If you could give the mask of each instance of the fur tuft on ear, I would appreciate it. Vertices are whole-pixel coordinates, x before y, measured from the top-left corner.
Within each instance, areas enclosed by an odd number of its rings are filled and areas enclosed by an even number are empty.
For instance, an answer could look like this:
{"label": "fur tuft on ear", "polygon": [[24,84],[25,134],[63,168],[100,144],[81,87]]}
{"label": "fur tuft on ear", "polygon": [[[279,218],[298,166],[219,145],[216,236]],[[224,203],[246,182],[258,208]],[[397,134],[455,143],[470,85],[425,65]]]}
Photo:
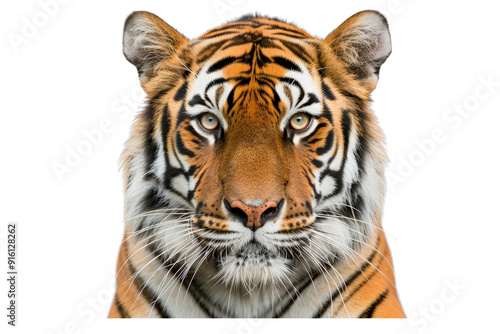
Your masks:
{"label": "fur tuft on ear", "polygon": [[379,71],[381,66],[392,52],[391,39],[387,21],[383,15],[376,11],[367,10],[355,14],[342,23],[339,27],[326,37],[325,41],[343,64],[348,73],[352,74],[361,84],[371,91],[374,89],[377,83]]}
{"label": "fur tuft on ear", "polygon": [[125,22],[123,37],[123,52],[127,60],[136,66],[141,79],[148,76],[149,70],[154,69],[154,66],[163,60],[167,59],[175,53],[186,40],[186,38],[156,15],[145,11],[137,11],[129,15]]}

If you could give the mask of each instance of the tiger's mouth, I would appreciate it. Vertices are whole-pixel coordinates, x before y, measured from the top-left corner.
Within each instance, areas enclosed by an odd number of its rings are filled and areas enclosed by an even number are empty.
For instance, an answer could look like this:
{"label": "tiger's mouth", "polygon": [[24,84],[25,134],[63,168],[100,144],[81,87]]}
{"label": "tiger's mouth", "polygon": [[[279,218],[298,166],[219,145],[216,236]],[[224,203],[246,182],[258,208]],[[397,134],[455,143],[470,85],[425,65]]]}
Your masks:
{"label": "tiger's mouth", "polygon": [[221,252],[216,262],[217,276],[229,286],[234,287],[238,285],[245,286],[251,290],[255,284],[264,284],[284,280],[289,274],[291,264],[289,259],[282,256],[278,250],[274,251],[270,250],[258,241],[254,239],[241,248],[226,252]]}
{"label": "tiger's mouth", "polygon": [[271,252],[261,244],[258,241],[252,240],[244,247],[235,254],[236,260],[237,265],[264,265],[268,266],[271,265],[270,259],[274,259],[278,256]]}

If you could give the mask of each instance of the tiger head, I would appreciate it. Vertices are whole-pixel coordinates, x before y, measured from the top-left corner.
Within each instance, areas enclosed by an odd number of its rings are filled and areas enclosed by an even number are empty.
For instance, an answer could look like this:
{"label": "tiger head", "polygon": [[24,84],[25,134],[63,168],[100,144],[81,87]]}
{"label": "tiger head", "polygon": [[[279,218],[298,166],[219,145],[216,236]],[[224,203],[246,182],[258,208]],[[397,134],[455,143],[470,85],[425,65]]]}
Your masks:
{"label": "tiger head", "polygon": [[122,156],[124,176],[127,231],[162,259],[180,264],[185,272],[201,268],[198,275],[218,277],[225,284],[267,284],[287,280],[344,261],[370,238],[379,225],[385,189],[384,172],[387,158],[383,145],[383,135],[370,108],[370,94],[376,86],[380,67],[392,51],[386,18],[374,11],[363,11],[351,17],[324,39],[319,39],[288,23],[266,17],[248,16],[209,31],[197,39],[186,38],[154,14],[143,12],[132,13],[125,23],[123,43],[124,56],[137,68],[141,84],[147,95],[147,106],[137,117]]}

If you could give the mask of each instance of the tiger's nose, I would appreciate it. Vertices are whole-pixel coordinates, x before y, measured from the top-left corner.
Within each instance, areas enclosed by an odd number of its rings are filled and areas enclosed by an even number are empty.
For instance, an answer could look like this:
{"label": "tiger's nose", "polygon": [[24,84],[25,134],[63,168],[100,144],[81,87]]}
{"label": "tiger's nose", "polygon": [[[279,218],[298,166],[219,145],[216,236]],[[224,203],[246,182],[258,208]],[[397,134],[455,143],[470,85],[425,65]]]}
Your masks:
{"label": "tiger's nose", "polygon": [[259,206],[251,206],[244,203],[240,201],[234,201],[229,204],[231,205],[226,205],[229,211],[240,221],[247,227],[255,231],[277,215],[282,205],[280,204],[284,201],[281,200],[279,204],[274,201],[268,201],[263,204]]}

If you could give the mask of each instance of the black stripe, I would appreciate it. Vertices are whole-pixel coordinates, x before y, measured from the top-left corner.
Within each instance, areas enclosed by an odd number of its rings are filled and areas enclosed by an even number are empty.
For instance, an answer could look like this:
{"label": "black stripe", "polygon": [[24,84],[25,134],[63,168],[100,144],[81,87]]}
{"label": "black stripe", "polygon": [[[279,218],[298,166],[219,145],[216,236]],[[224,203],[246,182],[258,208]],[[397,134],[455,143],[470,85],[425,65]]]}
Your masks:
{"label": "black stripe", "polygon": [[201,64],[204,63],[216,53],[224,44],[228,42],[228,40],[224,40],[213,43],[212,43],[204,47],[198,54],[196,61],[197,64]]}
{"label": "black stripe", "polygon": [[275,77],[279,80],[290,85],[295,86],[298,90],[299,88],[299,96],[297,100],[300,101],[305,97],[305,93],[303,88],[297,80],[293,78],[283,77]]}
{"label": "black stripe", "polygon": [[121,302],[116,295],[114,300],[115,302],[115,306],[116,306],[121,318],[130,318],[130,316],[126,309],[123,306]]}
{"label": "black stripe", "polygon": [[321,168],[323,166],[323,162],[315,159],[314,159],[311,161],[313,165],[314,165],[318,168]]}
{"label": "black stripe", "polygon": [[353,104],[355,104],[357,110],[364,110],[365,108],[365,104],[363,100],[358,96],[344,89],[341,89],[340,92],[343,96],[349,98]]}
{"label": "black stripe", "polygon": [[[342,176],[347,158],[348,149],[349,149],[351,125],[351,119],[349,116],[350,110],[343,109],[341,122],[342,134],[344,141],[343,153],[340,169],[337,171],[327,170],[321,175],[320,180],[321,181],[327,176],[331,176],[335,178],[338,182],[337,187],[335,191],[324,198],[327,199],[337,194],[343,190],[344,184]],[[337,147],[333,156],[328,164],[335,159],[336,155],[339,154]],[[327,108],[326,104],[324,104],[324,108]]]}
{"label": "black stripe", "polygon": [[185,98],[188,86],[188,82],[186,80],[180,88],[179,88],[175,94],[174,99],[175,101],[179,101]]}
{"label": "black stripe", "polygon": [[196,155],[195,154],[185,146],[180,134],[180,132],[177,132],[176,139],[176,147],[180,154],[182,154],[192,158]]}
{"label": "black stripe", "polygon": [[282,50],[282,48],[272,40],[266,37],[264,37],[260,39],[252,38],[252,35],[244,34],[245,35],[241,35],[233,37],[230,42],[226,43],[221,49],[221,50],[225,50],[229,48],[241,45],[252,43],[258,44],[261,48],[273,48],[277,49]]}
{"label": "black stripe", "polygon": [[363,311],[359,317],[360,318],[372,318],[373,316],[373,314],[376,309],[383,301],[386,298],[389,291],[387,288],[382,294],[380,294],[378,298],[369,306]]}
{"label": "black stripe", "polygon": [[189,132],[199,140],[200,144],[204,144],[209,141],[205,138],[205,137],[201,135],[190,125],[189,125],[184,129],[187,130]]}
{"label": "black stripe", "polygon": [[326,153],[332,148],[333,144],[333,130],[330,130],[328,133],[323,146],[316,149],[316,153],[319,155],[322,155]]}
{"label": "black stripe", "polygon": [[273,61],[277,64],[286,69],[296,71],[302,73],[302,71],[299,66],[298,66],[293,62],[287,59],[282,57],[276,56],[277,57],[273,57]]}
{"label": "black stripe", "polygon": [[[147,246],[148,250],[154,254],[166,267],[170,267],[169,272],[187,289],[189,285],[189,292],[197,303],[200,308],[204,311],[207,316],[212,318],[216,317],[212,311],[210,311],[206,301],[211,299],[207,297],[196,283],[196,280],[187,273],[185,277],[180,277],[182,269],[182,265],[177,262],[172,262],[167,259],[161,254],[157,245],[154,243]],[[213,302],[212,305],[219,309],[219,312],[223,308]]]}
{"label": "black stripe", "polygon": [[318,130],[327,126],[327,124],[325,123],[321,123],[317,125],[317,126],[312,133],[305,137],[300,141],[305,142],[307,142],[313,137],[317,134]]}
{"label": "black stripe", "polygon": [[146,163],[145,170],[148,171],[144,174],[144,179],[147,180],[151,177],[151,174],[147,172],[151,171],[151,170],[156,159],[159,148],[157,144],[154,139],[154,122],[153,124],[154,112],[155,114],[152,104],[146,110],[143,115],[144,120],[147,124],[147,128],[144,134],[144,142],[145,148],[144,152],[146,156]]}
{"label": "black stripe", "polygon": [[142,293],[140,294],[146,299],[148,304],[150,305],[154,304],[154,308],[160,313],[162,318],[172,318],[163,306],[164,305],[159,305],[159,301],[158,297],[155,292],[150,289],[139,275],[137,275],[134,282]]}
{"label": "black stripe", "polygon": [[311,145],[317,142],[323,140],[320,138],[316,138],[307,142],[308,145]]}
{"label": "black stripe", "polygon": [[333,301],[339,294],[343,292],[343,286],[341,289],[337,288],[335,292],[333,292],[327,302],[322,305],[322,307],[315,312],[312,318],[320,318],[326,311]]}
{"label": "black stripe", "polygon": [[[294,38],[307,38],[309,37],[302,32],[298,30],[292,29],[279,25],[274,24],[264,23],[267,26],[273,29],[274,30],[273,32],[275,34],[281,34],[279,33],[275,33],[274,31],[278,30],[285,31],[283,32],[294,34],[297,36]],[[281,21],[278,19],[274,19],[281,22],[286,23],[286,22]]]}
{"label": "black stripe", "polygon": [[[206,92],[213,86],[219,85],[230,81],[233,80],[235,81],[240,80],[245,80],[245,78],[241,77],[231,77],[226,79],[222,77],[221,78],[215,79],[210,82],[205,88],[205,92]],[[247,79],[248,81],[250,80],[248,79]]]}
{"label": "black stripe", "polygon": [[297,44],[285,40],[279,39],[279,40],[283,45],[285,47],[290,50],[293,54],[303,61],[308,64],[312,62],[313,59],[310,56],[305,49],[301,46]]}
{"label": "black stripe", "polygon": [[[230,92],[227,97],[226,99],[227,109],[228,112],[231,112],[234,106],[236,101],[234,100],[234,96],[236,88],[239,85],[236,85]],[[231,116],[233,115],[231,114],[230,114]]]}
{"label": "black stripe", "polygon": [[322,81],[322,87],[323,93],[326,98],[330,100],[334,100],[336,99],[334,95],[326,83]]}
{"label": "black stripe", "polygon": [[152,105],[156,105],[158,104],[157,101],[158,100],[171,89],[173,85],[169,85],[170,87],[162,89],[151,98],[150,103]]}
{"label": "black stripe", "polygon": [[291,33],[279,32],[277,33],[273,33],[273,35],[277,35],[284,36],[296,39],[306,38],[302,35],[296,35]]}
{"label": "black stripe", "polygon": [[[289,302],[280,310],[275,314],[274,318],[279,318],[286,312],[287,312],[290,307],[294,304],[295,300],[295,299],[290,298]],[[305,289],[312,283],[314,282],[320,274],[321,273],[316,273],[313,277],[308,280],[306,284],[305,284],[298,290],[297,295],[300,296]]]}
{"label": "black stripe", "polygon": [[131,277],[135,276],[133,282],[136,286],[136,287],[143,297],[147,300],[148,304],[151,304],[154,302],[154,306],[153,307],[161,314],[162,318],[172,318],[165,309],[159,298],[156,302],[155,301],[157,298],[156,294],[147,286],[139,275],[137,275],[137,271],[133,264],[129,262],[129,267],[133,275]]}
{"label": "black stripe", "polygon": [[[361,288],[369,282],[371,278],[372,278],[378,273],[378,265],[380,265],[383,259],[383,257],[380,257],[380,258],[376,266],[377,266],[377,268],[372,269],[374,270],[372,272],[368,277],[367,275],[366,280],[364,280],[345,298],[344,299],[344,303],[347,303]],[[334,312],[335,315],[342,307],[342,305],[339,305],[337,309]]]}
{"label": "black stripe", "polygon": [[163,144],[164,158],[168,169],[169,159],[168,153],[169,151],[168,142],[168,138],[171,126],[170,116],[169,113],[168,104],[166,104],[163,110],[161,122],[161,135]]}
{"label": "black stripe", "polygon": [[333,125],[332,113],[325,102],[323,100],[322,106],[323,104],[323,110],[320,116],[324,117],[325,118]]}
{"label": "black stripe", "polygon": [[378,252],[377,253],[379,243],[380,241],[380,235],[378,235],[377,240],[374,247],[375,248],[364,264],[352,275],[345,281],[345,284],[346,288],[360,276],[370,264],[373,260],[375,256]]}
{"label": "black stripe", "polygon": [[[198,178],[198,180],[195,185],[194,189],[188,191],[187,197],[187,201],[191,202],[190,201],[194,198],[194,195],[200,184],[206,172],[206,169],[202,171]],[[194,174],[194,170],[193,172],[189,174],[191,175]],[[193,166],[191,167],[196,167],[194,166]],[[197,170],[197,167],[196,168]]]}
{"label": "black stripe", "polygon": [[311,105],[316,103],[320,103],[320,101],[315,94],[311,93],[309,93],[307,94],[308,100],[302,104],[297,107],[299,108],[303,108]]}
{"label": "black stripe", "polygon": [[215,72],[222,69],[230,64],[234,63],[238,58],[230,56],[229,56],[218,61],[212,65],[208,68],[207,73],[208,74]]}
{"label": "black stripe", "polygon": [[313,318],[317,318],[321,317],[335,300],[337,297],[347,289],[349,285],[353,283],[364,271],[372,261],[377,253],[376,248],[377,250],[380,239],[380,235],[379,235],[373,251],[367,260],[360,268],[346,280],[344,281],[345,283],[341,288],[332,293],[330,297],[314,315]]}
{"label": "black stripe", "polygon": [[342,130],[342,134],[344,141],[344,148],[342,164],[342,170],[343,170],[347,157],[350,141],[351,123],[351,119],[349,116],[350,110],[342,110],[341,126]]}
{"label": "black stripe", "polygon": [[[236,34],[240,32],[238,31],[227,31],[223,32],[220,33],[216,34],[215,34],[211,36],[200,38],[203,40],[212,39],[227,35]],[[226,39],[225,41],[227,41]]]}
{"label": "black stripe", "polygon": [[188,102],[189,106],[193,107],[195,105],[201,105],[207,107],[208,107],[206,103],[203,99],[199,94],[197,94]]}
{"label": "black stripe", "polygon": [[[164,206],[166,203],[165,199],[162,195],[160,190],[156,188],[150,188],[141,199],[142,209],[143,212],[149,212],[149,211],[157,209]],[[141,226],[139,226],[138,230],[142,229],[142,223]]]}
{"label": "black stripe", "polygon": [[204,35],[203,39],[207,38],[211,38],[213,37],[209,35],[219,32],[223,32],[231,29],[234,28],[238,29],[239,28],[245,28],[251,25],[247,23],[235,22],[237,23],[229,24],[225,25],[219,28],[216,28],[209,31]]}

